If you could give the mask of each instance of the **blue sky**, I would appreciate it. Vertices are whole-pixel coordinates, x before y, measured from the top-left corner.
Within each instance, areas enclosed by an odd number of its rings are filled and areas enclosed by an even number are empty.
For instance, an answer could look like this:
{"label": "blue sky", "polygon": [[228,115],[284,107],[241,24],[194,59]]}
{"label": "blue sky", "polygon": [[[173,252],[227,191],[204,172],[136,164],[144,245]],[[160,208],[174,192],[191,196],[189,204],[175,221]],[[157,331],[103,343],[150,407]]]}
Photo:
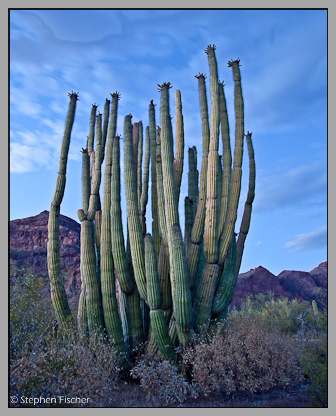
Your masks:
{"label": "blue sky", "polygon": [[[310,270],[327,259],[327,12],[321,10],[11,10],[10,15],[10,220],[32,216],[49,209],[54,192],[65,119],[69,102],[68,93],[73,90],[80,93],[70,147],[66,187],[61,213],[77,220],[77,211],[81,206],[81,148],[85,146],[92,103],[103,113],[105,100],[116,90],[121,93],[117,133],[123,135],[124,115],[133,114],[133,122],[142,120],[145,127],[148,123],[148,105],[152,98],[156,104],[156,124],[160,123],[160,96],[156,85],[168,81],[173,85],[170,104],[173,118],[175,113],[174,90],[181,89],[185,128],[185,162],[188,146],[197,145],[199,168],[201,163],[201,125],[197,82],[194,75],[200,72],[209,75],[208,61],[204,50],[208,44],[215,44],[220,80],[224,80],[231,132],[234,132],[233,82],[231,69],[227,67],[227,60],[240,58],[245,108],[245,128],[253,134],[257,174],[256,193],[250,229],[246,242],[241,273],[262,265],[276,275],[283,270]],[[247,191],[248,165],[247,149],[244,151],[242,198],[236,230],[240,227],[240,218]],[[181,224],[184,224],[183,205],[187,190],[187,163],[185,163],[180,209]]]}

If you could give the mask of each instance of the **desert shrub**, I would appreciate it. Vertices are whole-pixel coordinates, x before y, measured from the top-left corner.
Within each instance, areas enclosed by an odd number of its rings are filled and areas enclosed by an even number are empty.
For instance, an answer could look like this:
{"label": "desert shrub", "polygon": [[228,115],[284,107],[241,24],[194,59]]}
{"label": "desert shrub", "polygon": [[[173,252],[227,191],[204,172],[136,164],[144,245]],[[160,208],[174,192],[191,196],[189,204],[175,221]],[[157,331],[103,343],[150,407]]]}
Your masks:
{"label": "desert shrub", "polygon": [[157,356],[151,358],[148,356],[142,356],[131,371],[132,377],[140,381],[140,385],[145,392],[150,396],[157,396],[162,399],[167,403],[182,403],[188,397],[195,397],[193,385],[188,383],[183,375],[181,374],[177,365],[169,361],[161,359]]}
{"label": "desert shrub", "polygon": [[309,391],[315,400],[314,405],[318,407],[328,407],[328,355],[327,336],[318,336],[318,337],[308,339],[303,349],[301,358],[303,365],[303,373],[310,381]]}
{"label": "desert shrub", "polygon": [[117,382],[119,371],[119,357],[111,344],[101,335],[92,336],[89,340],[79,338],[75,326],[65,330],[58,328],[55,322],[50,297],[45,293],[48,283],[44,279],[29,274],[17,276],[13,274],[11,278],[10,299],[10,323],[9,327],[10,349],[10,395],[20,397],[55,397],[59,396],[76,397],[86,397],[91,399],[87,404],[92,405],[94,400],[96,405],[107,400],[110,390]]}
{"label": "desert shrub", "polygon": [[68,331],[53,338],[49,337],[41,347],[22,355],[22,357],[11,363],[10,374],[10,381],[11,395],[30,397],[56,397],[60,396],[90,398],[86,405],[98,405],[108,397],[110,390],[117,384],[119,371],[118,364],[118,355],[111,345],[107,343],[103,336],[97,335],[87,340],[80,340],[73,331]]}
{"label": "desert shrub", "polygon": [[327,332],[327,312],[326,308],[319,310],[317,314],[313,310],[312,304],[306,301],[300,301],[297,299],[290,300],[287,298],[281,298],[275,299],[271,292],[266,295],[262,294],[248,296],[244,301],[239,310],[234,308],[229,312],[230,319],[243,319],[250,316],[258,316],[264,323],[267,327],[276,328],[285,333],[298,333],[302,335],[307,332],[316,331]]}
{"label": "desert shrub", "polygon": [[45,296],[48,285],[48,281],[39,276],[35,276],[30,273],[22,274],[22,269],[19,273],[14,272],[11,276],[10,285],[9,343],[10,349],[10,359],[17,359],[23,354],[36,349],[46,337],[48,337],[55,325],[54,318],[54,314],[50,297]]}
{"label": "desert shrub", "polygon": [[281,333],[277,328],[266,328],[261,318],[256,316],[250,316],[243,319],[229,321],[225,327],[211,338],[204,338],[194,343],[183,355],[183,362],[185,370],[189,373],[192,380],[200,393],[205,394],[222,391],[228,394],[238,391],[247,391],[254,393],[268,390],[277,386],[285,387],[294,382],[302,380],[299,357],[299,341],[288,334]]}

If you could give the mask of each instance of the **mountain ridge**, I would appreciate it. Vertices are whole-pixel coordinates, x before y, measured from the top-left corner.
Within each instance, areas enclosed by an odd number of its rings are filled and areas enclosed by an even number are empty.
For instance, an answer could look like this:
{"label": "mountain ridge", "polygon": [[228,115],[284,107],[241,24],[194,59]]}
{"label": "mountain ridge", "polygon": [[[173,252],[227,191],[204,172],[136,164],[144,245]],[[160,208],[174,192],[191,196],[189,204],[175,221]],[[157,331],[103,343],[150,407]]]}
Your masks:
{"label": "mountain ridge", "polygon": [[[315,299],[319,305],[326,304],[328,283],[327,278],[327,262],[323,262],[309,272],[293,270],[284,270],[276,276],[264,267],[259,266],[247,272],[239,274],[235,294],[232,305],[238,307],[245,298],[251,294],[255,295],[261,293],[266,295],[270,291],[274,293],[275,298],[284,297],[291,299],[305,300],[310,302]],[[44,211],[35,216],[10,221],[10,245],[9,249],[10,267],[13,270],[27,269],[47,279],[47,255],[48,225],[49,211]],[[81,285],[80,272],[80,224],[74,220],[61,214],[60,219],[60,252],[62,269],[67,276],[66,291],[69,296],[75,296],[79,294]]]}

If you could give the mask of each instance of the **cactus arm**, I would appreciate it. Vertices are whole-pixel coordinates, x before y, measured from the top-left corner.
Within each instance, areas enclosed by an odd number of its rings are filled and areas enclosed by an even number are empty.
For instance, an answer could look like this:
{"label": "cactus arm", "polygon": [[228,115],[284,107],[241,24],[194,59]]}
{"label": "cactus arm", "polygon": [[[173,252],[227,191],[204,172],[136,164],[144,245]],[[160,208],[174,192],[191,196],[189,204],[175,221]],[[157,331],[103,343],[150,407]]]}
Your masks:
{"label": "cactus arm", "polygon": [[191,199],[187,196],[185,199],[185,225],[184,240],[186,255],[187,259],[188,258],[189,246],[190,248],[191,240],[191,234],[194,216],[193,215],[193,207]]}
{"label": "cactus arm", "polygon": [[113,140],[112,160],[111,179],[111,204],[110,208],[111,220],[111,236],[112,252],[116,271],[121,290],[127,294],[131,294],[133,290],[133,283],[130,277],[126,256],[122,220],[120,190],[120,149],[119,138],[117,135]]}
{"label": "cactus arm", "polygon": [[132,133],[133,154],[133,160],[135,175],[135,179],[137,194],[138,195],[139,180],[138,177],[138,155],[139,135],[139,123],[137,122],[133,124]]}
{"label": "cactus arm", "polygon": [[207,330],[211,317],[212,302],[214,297],[217,284],[218,284],[220,268],[217,264],[213,264],[205,262],[205,264],[202,272],[202,276],[198,285],[195,297],[192,314],[193,318],[193,327],[196,333],[200,333]]}
{"label": "cactus arm", "polygon": [[138,186],[137,190],[138,196],[138,204],[140,212],[140,216],[141,214],[141,204],[140,199],[141,201],[142,185],[142,169],[143,149],[143,128],[142,121],[139,121],[139,128],[138,126],[139,132],[138,149],[137,170]]}
{"label": "cactus arm", "polygon": [[[99,190],[101,182],[101,167],[103,159],[103,152],[101,140],[101,114],[99,114],[97,118],[98,119],[97,124],[96,144],[96,148],[95,152],[90,152],[92,157],[94,154],[94,159],[93,172],[91,184],[91,193],[89,201],[89,206],[87,214],[87,219],[92,222],[95,217],[96,211],[100,209],[100,203]],[[91,156],[91,161],[93,160]]]}
{"label": "cactus arm", "polygon": [[200,183],[197,209],[192,229],[190,246],[188,252],[188,257],[187,261],[188,265],[188,270],[191,287],[192,289],[196,281],[197,273],[201,252],[202,250],[200,245],[203,239],[205,216],[207,184],[208,157],[210,137],[210,132],[207,100],[206,95],[205,74],[199,74],[195,76],[198,80],[202,126],[202,161],[200,179]]}
{"label": "cactus arm", "polygon": [[159,128],[156,135],[157,139],[156,164],[157,188],[158,211],[159,223],[159,229],[160,235],[166,247],[168,243],[167,238],[167,229],[165,211],[165,204],[163,184],[162,158],[161,155],[161,131]]}
{"label": "cactus arm", "polygon": [[188,160],[189,164],[188,183],[188,195],[190,199],[190,201],[192,205],[193,219],[195,216],[197,211],[198,195],[198,178],[197,161],[197,157],[196,148],[195,146],[193,147],[188,149]]}
{"label": "cactus arm", "polygon": [[172,237],[171,233],[173,225],[179,222],[178,207],[176,195],[173,165],[173,138],[171,134],[171,128],[169,110],[169,90],[171,87],[170,83],[165,83],[158,87],[161,94],[161,132],[160,136],[161,140],[161,151],[163,186],[164,204],[166,223],[167,241],[169,257],[170,273],[170,278],[172,287],[173,301],[174,303],[175,289],[173,262]]}
{"label": "cactus arm", "polygon": [[96,120],[96,115],[97,105],[92,105],[92,106],[90,118],[90,124],[88,142],[88,149],[89,157],[93,151],[94,140],[94,136]]}
{"label": "cactus arm", "polygon": [[152,231],[154,243],[156,258],[158,259],[160,247],[160,238],[159,227],[158,212],[157,189],[156,166],[156,133],[155,110],[155,106],[152,99],[149,106],[149,128],[150,142],[151,176],[151,190],[152,212],[152,216],[153,220],[152,225]]}
{"label": "cactus arm", "polygon": [[202,144],[202,161],[200,179],[199,200],[192,232],[192,244],[200,244],[203,238],[205,215],[207,188],[208,155],[209,151],[210,133],[207,98],[206,97],[206,92],[205,77],[202,73],[196,76],[198,80],[199,88],[200,102],[202,125],[202,135],[203,139]]}
{"label": "cactus arm", "polygon": [[85,286],[83,282],[82,281],[81,287],[81,291],[79,299],[77,315],[77,321],[78,329],[79,333],[82,338],[88,338],[89,336],[89,332],[87,315],[86,306],[86,297]]}
{"label": "cactus arm", "polygon": [[146,130],[145,152],[144,161],[144,166],[143,175],[142,188],[140,200],[140,218],[142,229],[143,236],[146,234],[146,217],[145,219],[146,212],[146,208],[148,201],[148,194],[149,174],[150,152],[150,143],[149,132],[149,128],[147,125]]}
{"label": "cactus arm", "polygon": [[160,283],[157,265],[155,253],[153,240],[151,234],[146,234],[145,239],[145,262],[147,282],[147,288],[148,304],[151,309],[160,309],[162,304],[162,299],[160,287]]}
{"label": "cactus arm", "polygon": [[216,263],[218,258],[218,225],[217,221],[218,205],[218,164],[219,130],[220,117],[219,116],[219,96],[217,63],[215,53],[215,46],[209,45],[206,50],[208,57],[211,75],[210,77],[211,91],[211,107],[210,136],[208,160],[207,183],[206,210],[204,237],[204,252],[207,263]]}
{"label": "cactus arm", "polygon": [[82,155],[83,153],[82,160],[82,208],[85,214],[87,213],[89,205],[89,200],[91,191],[90,172],[90,157],[89,157],[87,149],[82,149]]}
{"label": "cactus arm", "polygon": [[244,133],[244,105],[242,93],[240,72],[239,67],[239,60],[234,61],[229,61],[228,66],[232,67],[235,86],[235,115],[236,121],[234,154],[233,167],[231,175],[227,213],[220,241],[219,254],[219,264],[222,265],[226,256],[232,233],[234,229],[237,217],[237,213],[241,186],[243,149]]}
{"label": "cactus arm", "polygon": [[47,255],[48,270],[51,292],[51,297],[57,320],[61,326],[71,317],[71,313],[67,298],[61,273],[60,245],[59,240],[59,224],[60,206],[63,199],[65,188],[67,163],[70,143],[71,134],[75,113],[78,94],[72,92],[70,95],[70,100],[68,112],[65,124],[65,128],[62,143],[59,167],[54,197],[50,209],[48,224],[48,232]]}
{"label": "cactus arm", "polygon": [[144,301],[140,297],[135,280],[134,275],[134,269],[131,256],[130,237],[128,223],[127,226],[127,242],[126,255],[128,266],[129,271],[133,284],[134,289],[132,293],[125,296],[126,304],[126,313],[127,319],[128,333],[130,344],[131,351],[139,349],[144,341],[144,329],[143,314],[141,308],[141,301]]}
{"label": "cactus arm", "polygon": [[109,119],[110,101],[111,100],[106,99],[104,109],[104,114],[102,132],[102,145],[103,151],[105,154],[105,149],[107,141],[108,123]]}
{"label": "cactus arm", "polygon": [[145,257],[147,284],[148,304],[150,308],[150,313],[151,327],[158,347],[164,358],[175,360],[175,351],[169,336],[168,328],[163,311],[161,308],[162,304],[162,298],[160,290],[160,284],[155,252],[153,240],[151,235],[147,234],[145,238]]}
{"label": "cactus arm", "polygon": [[114,265],[112,253],[111,232],[111,218],[110,214],[111,202],[111,177],[112,157],[113,139],[109,138],[107,143],[106,150],[106,162],[104,172],[104,187],[103,204],[101,230],[101,262],[100,266],[101,278],[101,288],[104,319],[107,335],[113,342],[119,352],[126,353],[126,347],[124,343],[121,319],[118,310],[118,305],[116,297],[116,293],[114,269]]}
{"label": "cactus arm", "polygon": [[81,277],[85,286],[87,315],[89,331],[90,335],[97,330],[103,330],[104,326],[102,311],[101,298],[99,290],[99,285],[96,267],[96,259],[94,243],[94,235],[91,221],[85,220],[81,224]]}
{"label": "cactus arm", "polygon": [[223,83],[219,83],[220,107],[221,131],[223,147],[223,155],[222,159],[223,165],[222,184],[221,193],[221,207],[220,211],[219,224],[218,226],[220,235],[222,232],[223,228],[227,211],[228,195],[231,175],[232,165],[232,158],[230,140],[229,124],[228,119],[227,109]]}
{"label": "cactus arm", "polygon": [[183,120],[182,105],[181,94],[180,90],[176,90],[175,93],[176,122],[176,128],[175,141],[176,139],[175,148],[175,155],[173,164],[174,166],[174,173],[177,198],[179,200],[183,169],[184,153],[184,125]]}
{"label": "cactus arm", "polygon": [[139,214],[135,176],[135,170],[133,160],[132,131],[131,115],[127,115],[125,118],[124,127],[124,155],[125,177],[125,182],[127,206],[128,228],[129,232],[131,253],[135,280],[141,298],[147,301],[147,296],[145,272],[144,251],[144,244]]}
{"label": "cactus arm", "polygon": [[227,313],[229,305],[229,300],[231,296],[231,291],[233,290],[235,278],[236,252],[236,242],[234,232],[231,237],[231,241],[228,254],[224,261],[222,274],[214,297],[212,308],[212,313],[217,315],[225,309]]}
{"label": "cactus arm", "polygon": [[238,275],[241,263],[244,246],[247,234],[249,230],[250,223],[252,211],[252,205],[255,195],[255,179],[256,177],[254,153],[251,137],[253,133],[247,132],[246,139],[248,148],[249,162],[249,179],[248,192],[244,208],[240,230],[238,237],[237,246],[237,254],[236,263],[235,274]]}
{"label": "cactus arm", "polygon": [[175,290],[173,299],[174,303],[174,312],[177,323],[183,333],[188,337],[188,334],[191,328],[191,314],[192,310],[191,303],[191,297],[189,280],[185,252],[181,230],[179,224],[174,224],[171,231],[172,237],[173,260],[175,283]]}

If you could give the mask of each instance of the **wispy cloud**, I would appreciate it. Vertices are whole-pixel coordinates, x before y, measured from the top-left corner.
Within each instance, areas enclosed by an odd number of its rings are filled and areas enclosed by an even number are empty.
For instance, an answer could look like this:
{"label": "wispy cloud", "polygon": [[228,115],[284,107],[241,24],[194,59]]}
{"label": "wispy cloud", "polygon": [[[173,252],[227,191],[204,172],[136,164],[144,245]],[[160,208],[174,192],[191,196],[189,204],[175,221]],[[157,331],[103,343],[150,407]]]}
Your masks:
{"label": "wispy cloud", "polygon": [[311,232],[299,234],[285,244],[285,248],[289,248],[292,251],[307,251],[319,249],[327,247],[327,226],[323,226]]}
{"label": "wispy cloud", "polygon": [[313,163],[294,167],[280,172],[276,174],[271,174],[266,176],[265,172],[261,179],[257,180],[257,187],[254,209],[260,211],[280,209],[309,202],[319,203],[321,200],[326,201],[327,191],[327,171],[325,165],[321,162],[313,162]]}

